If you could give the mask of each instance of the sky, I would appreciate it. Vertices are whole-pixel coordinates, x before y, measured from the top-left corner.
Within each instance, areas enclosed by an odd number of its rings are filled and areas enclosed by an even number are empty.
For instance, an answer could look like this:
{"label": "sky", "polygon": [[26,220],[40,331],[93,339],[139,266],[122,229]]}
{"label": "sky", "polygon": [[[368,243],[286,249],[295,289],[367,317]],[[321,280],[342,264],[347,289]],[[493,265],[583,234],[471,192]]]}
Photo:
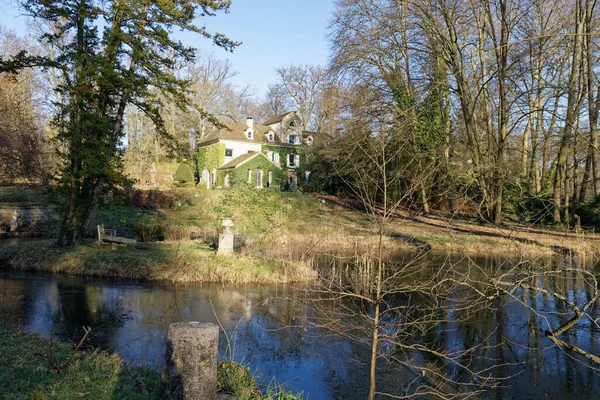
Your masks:
{"label": "sky", "polygon": [[[197,25],[206,25],[209,31],[222,33],[234,40],[244,42],[232,53],[228,53],[214,45],[209,41],[196,35],[176,33],[184,43],[215,54],[218,58],[229,59],[238,75],[233,78],[233,83],[240,87],[248,85],[255,87],[257,96],[265,95],[269,84],[276,82],[275,68],[292,64],[326,64],[328,59],[327,27],[334,7],[333,0],[233,0],[229,14],[220,13],[216,16],[198,20]],[[14,0],[0,0],[0,23],[22,35],[25,31],[25,19],[19,16],[19,11]]]}

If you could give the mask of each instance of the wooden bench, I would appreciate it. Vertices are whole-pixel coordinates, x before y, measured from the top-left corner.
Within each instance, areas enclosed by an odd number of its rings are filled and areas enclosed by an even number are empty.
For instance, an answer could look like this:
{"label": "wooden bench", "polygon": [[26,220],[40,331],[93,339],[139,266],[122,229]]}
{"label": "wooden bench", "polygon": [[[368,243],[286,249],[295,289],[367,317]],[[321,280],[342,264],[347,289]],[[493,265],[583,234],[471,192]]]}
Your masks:
{"label": "wooden bench", "polygon": [[126,245],[131,244],[135,244],[137,241],[134,239],[116,236],[116,230],[112,229],[105,229],[103,224],[101,225],[97,225],[98,239],[98,243],[102,243],[103,241],[111,243],[124,244]]}

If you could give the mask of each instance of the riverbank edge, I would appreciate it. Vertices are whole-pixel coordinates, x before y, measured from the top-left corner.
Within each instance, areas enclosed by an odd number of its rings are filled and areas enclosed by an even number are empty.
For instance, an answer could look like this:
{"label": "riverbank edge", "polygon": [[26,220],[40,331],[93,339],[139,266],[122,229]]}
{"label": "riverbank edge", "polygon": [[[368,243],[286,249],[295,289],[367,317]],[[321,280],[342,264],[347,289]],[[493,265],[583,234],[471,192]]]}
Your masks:
{"label": "riverbank edge", "polygon": [[[64,368],[57,368],[58,364],[65,363],[73,351],[72,347],[67,344],[47,339],[35,333],[28,332],[0,321],[0,349],[2,349],[2,357],[0,361],[0,398],[19,398],[48,399],[88,397],[98,399],[120,398],[125,399],[160,399],[160,374],[150,369],[125,363],[118,355],[96,350],[81,350],[75,353],[70,364]],[[51,353],[55,358],[55,365],[50,365]]]}
{"label": "riverbank edge", "polygon": [[167,281],[175,283],[269,284],[312,283],[317,277],[316,271],[304,261],[296,261],[269,259],[240,254],[218,255],[204,244],[191,241],[174,242],[139,243],[134,246],[122,247],[88,242],[73,248],[56,247],[52,240],[42,240],[13,245],[0,250],[0,268],[4,268],[27,272],[43,272],[55,274],[77,275],[113,279],[121,279],[151,281]]}
{"label": "riverbank edge", "polygon": [[[161,398],[161,374],[150,368],[127,363],[117,354],[92,349],[80,350],[73,354],[73,347],[67,344],[47,339],[36,333],[29,332],[21,328],[9,325],[0,320],[0,346],[3,356],[0,362],[0,397],[7,398],[56,399],[88,397],[96,399],[120,399],[129,400]],[[266,388],[266,393],[262,394],[248,367],[232,361],[221,360],[217,365],[217,380],[218,398],[231,398],[223,394],[233,394],[234,398],[263,400],[277,398],[279,394],[286,394],[285,399],[300,400],[301,396],[286,392],[283,386],[275,384]],[[72,357],[71,362],[63,368],[57,368],[58,365],[50,365],[50,356],[54,357],[57,364],[64,364],[68,358]]]}

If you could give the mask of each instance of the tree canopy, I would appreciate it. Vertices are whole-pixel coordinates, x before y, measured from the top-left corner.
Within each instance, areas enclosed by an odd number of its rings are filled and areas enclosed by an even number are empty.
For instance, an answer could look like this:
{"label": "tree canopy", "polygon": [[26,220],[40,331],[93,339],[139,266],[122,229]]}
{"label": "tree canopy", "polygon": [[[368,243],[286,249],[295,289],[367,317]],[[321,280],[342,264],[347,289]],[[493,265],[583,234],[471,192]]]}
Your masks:
{"label": "tree canopy", "polygon": [[189,82],[178,78],[174,72],[176,64],[193,61],[194,49],[175,39],[172,32],[176,29],[193,32],[213,41],[215,45],[231,51],[237,44],[222,34],[209,32],[206,28],[195,25],[195,19],[213,16],[218,12],[228,12],[231,0],[126,0],[98,1],[92,0],[58,1],[27,0],[20,5],[31,18],[47,22],[53,29],[41,35],[41,41],[53,49],[54,56],[33,56],[23,51],[13,57],[0,60],[1,71],[17,72],[27,67],[38,66],[57,70],[61,76],[55,90],[60,94],[53,123],[58,133],[57,139],[65,143],[64,167],[60,176],[61,187],[65,189],[68,202],[58,241],[59,245],[77,245],[87,228],[104,186],[118,184],[122,179],[119,166],[119,143],[123,135],[125,109],[130,104],[142,110],[154,123],[160,133],[165,131],[161,109],[165,98],[182,107],[186,105]]}

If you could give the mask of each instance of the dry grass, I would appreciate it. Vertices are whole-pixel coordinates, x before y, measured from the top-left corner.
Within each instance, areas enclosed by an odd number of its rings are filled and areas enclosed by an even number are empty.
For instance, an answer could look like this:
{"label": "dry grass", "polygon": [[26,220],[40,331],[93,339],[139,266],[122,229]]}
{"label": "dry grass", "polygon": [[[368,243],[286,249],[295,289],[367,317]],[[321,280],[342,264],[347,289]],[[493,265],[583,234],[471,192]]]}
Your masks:
{"label": "dry grass", "polygon": [[20,270],[104,277],[118,279],[162,280],[176,282],[216,282],[237,284],[258,283],[271,283],[284,284],[296,282],[308,282],[316,279],[316,272],[304,263],[287,261],[270,260],[240,255],[218,255],[202,244],[193,241],[179,242],[144,243],[131,247],[118,247],[114,249],[109,245],[101,245],[91,243],[68,249],[55,247],[50,240],[12,246],[0,251],[0,266]]}

